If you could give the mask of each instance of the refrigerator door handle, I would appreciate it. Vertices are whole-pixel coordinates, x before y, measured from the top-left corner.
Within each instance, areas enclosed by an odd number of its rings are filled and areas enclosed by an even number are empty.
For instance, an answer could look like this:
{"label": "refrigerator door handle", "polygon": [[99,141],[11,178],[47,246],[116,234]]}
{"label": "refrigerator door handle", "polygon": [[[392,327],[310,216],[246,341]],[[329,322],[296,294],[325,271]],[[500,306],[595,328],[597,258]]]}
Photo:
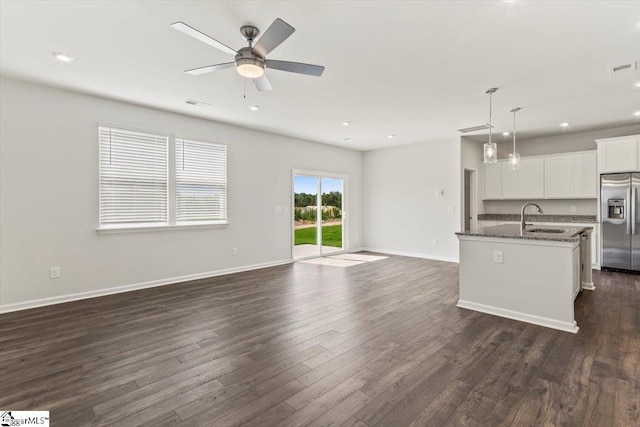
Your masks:
{"label": "refrigerator door handle", "polygon": [[629,213],[631,213],[630,207],[631,203],[631,188],[627,188],[627,195],[625,203],[627,206],[625,207],[626,213],[626,233],[627,235],[631,234],[632,225],[631,227],[633,216]]}
{"label": "refrigerator door handle", "polygon": [[637,193],[637,189],[635,186],[632,191],[631,206],[631,214],[630,218],[631,224],[631,234],[635,235],[636,233],[636,209]]}

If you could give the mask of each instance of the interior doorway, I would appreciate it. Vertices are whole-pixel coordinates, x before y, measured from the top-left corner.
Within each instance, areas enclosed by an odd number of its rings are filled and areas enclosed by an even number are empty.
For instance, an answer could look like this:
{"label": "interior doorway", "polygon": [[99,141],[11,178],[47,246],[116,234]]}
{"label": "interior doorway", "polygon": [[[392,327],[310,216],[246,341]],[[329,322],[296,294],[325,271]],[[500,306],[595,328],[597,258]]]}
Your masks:
{"label": "interior doorway", "polygon": [[293,221],[292,252],[294,260],[344,252],[345,248],[346,223],[345,194],[346,176],[330,174],[299,171],[293,171]]}
{"label": "interior doorway", "polygon": [[476,171],[471,169],[464,169],[463,184],[463,210],[462,214],[463,222],[463,231],[470,231],[475,230],[476,222],[476,205]]}

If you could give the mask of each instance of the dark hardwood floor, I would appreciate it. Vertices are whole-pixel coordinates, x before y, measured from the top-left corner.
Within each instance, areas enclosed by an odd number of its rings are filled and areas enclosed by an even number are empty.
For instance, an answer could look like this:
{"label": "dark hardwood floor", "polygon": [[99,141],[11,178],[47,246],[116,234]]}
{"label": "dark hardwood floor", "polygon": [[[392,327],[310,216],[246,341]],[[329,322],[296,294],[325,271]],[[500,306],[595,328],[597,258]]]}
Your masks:
{"label": "dark hardwood floor", "polygon": [[444,426],[477,425],[640,426],[640,276],[595,271],[596,292],[584,291],[575,302],[580,333],[566,333],[457,308],[458,266],[450,263],[394,256],[385,260],[344,268],[301,263],[0,315],[0,409],[50,409],[53,426],[105,425],[266,426]]}

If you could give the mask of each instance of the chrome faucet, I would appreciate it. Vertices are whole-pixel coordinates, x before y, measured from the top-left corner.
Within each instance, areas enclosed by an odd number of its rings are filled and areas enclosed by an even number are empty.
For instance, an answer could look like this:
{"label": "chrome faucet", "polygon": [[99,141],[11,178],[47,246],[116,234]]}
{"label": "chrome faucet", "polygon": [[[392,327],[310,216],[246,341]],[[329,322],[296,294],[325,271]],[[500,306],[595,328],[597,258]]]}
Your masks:
{"label": "chrome faucet", "polygon": [[525,211],[526,207],[530,205],[534,206],[538,209],[538,213],[542,215],[543,211],[542,209],[538,204],[530,202],[525,204],[521,207],[521,212],[520,231],[522,235],[525,231],[528,224],[526,224],[525,219]]}

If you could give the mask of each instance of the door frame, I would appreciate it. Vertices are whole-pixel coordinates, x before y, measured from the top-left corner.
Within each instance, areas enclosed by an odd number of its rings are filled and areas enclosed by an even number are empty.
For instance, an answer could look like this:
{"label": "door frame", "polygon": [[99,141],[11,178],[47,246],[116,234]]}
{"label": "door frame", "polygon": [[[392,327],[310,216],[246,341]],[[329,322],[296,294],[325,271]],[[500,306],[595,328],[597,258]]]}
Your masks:
{"label": "door frame", "polygon": [[[463,168],[462,175],[461,213],[462,211],[461,220],[461,231],[465,231],[465,218],[467,215],[471,217],[470,224],[471,230],[476,230],[477,228],[477,170],[472,168]],[[468,171],[470,174],[470,208],[470,212],[466,212],[466,207],[464,202],[465,180],[465,175]]]}
{"label": "door frame", "polygon": [[[322,178],[337,178],[343,180],[342,209],[342,250],[333,252],[331,254],[339,254],[348,252],[349,248],[348,229],[349,195],[349,175],[337,172],[293,168],[291,173],[290,208],[291,215],[289,221],[291,241],[290,240],[291,254],[291,259],[294,261],[320,257],[324,256],[322,252],[322,231],[321,206],[322,200],[321,193],[322,187],[321,182]],[[294,227],[295,193],[295,175],[314,176],[318,178],[318,192],[320,205],[316,207],[320,213],[319,222],[317,217],[317,232],[319,236],[318,241],[320,246],[319,255],[314,255],[296,258],[295,256],[295,231]]]}

